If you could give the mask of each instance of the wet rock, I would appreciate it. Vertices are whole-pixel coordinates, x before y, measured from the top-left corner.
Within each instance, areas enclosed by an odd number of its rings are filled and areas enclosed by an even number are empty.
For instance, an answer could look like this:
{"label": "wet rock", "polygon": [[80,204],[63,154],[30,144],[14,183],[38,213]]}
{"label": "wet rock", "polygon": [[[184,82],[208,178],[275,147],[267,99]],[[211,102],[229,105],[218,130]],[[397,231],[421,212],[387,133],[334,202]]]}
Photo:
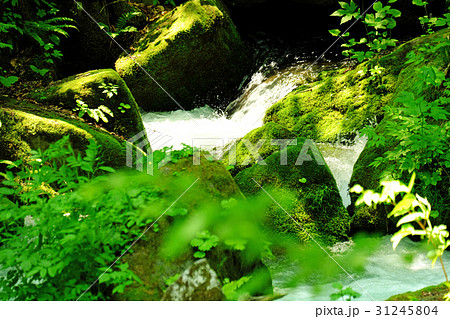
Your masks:
{"label": "wet rock", "polygon": [[221,289],[221,284],[215,271],[211,267],[206,259],[200,259],[182,273],[180,277],[171,285],[166,290],[162,298],[163,301],[216,301],[225,300],[225,297]]}

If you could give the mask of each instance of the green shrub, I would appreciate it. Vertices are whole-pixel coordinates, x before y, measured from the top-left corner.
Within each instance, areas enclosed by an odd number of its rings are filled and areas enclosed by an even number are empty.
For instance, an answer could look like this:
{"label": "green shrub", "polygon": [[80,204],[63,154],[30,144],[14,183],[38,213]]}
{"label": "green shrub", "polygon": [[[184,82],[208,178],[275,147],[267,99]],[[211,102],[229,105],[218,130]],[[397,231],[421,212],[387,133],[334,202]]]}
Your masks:
{"label": "green shrub", "polygon": [[10,162],[9,169],[14,169],[16,173],[9,171],[2,173],[3,179],[0,194],[9,198],[11,205],[0,206],[0,267],[7,271],[6,277],[0,279],[0,300],[76,300],[101,276],[99,282],[83,295],[82,300],[94,300],[109,299],[115,292],[122,292],[127,285],[139,280],[121,260],[110,267],[120,254],[140,232],[140,228],[152,221],[140,219],[138,207],[145,201],[159,196],[158,191],[149,187],[138,192],[131,190],[124,192],[113,190],[103,191],[88,199],[83,193],[83,187],[99,182],[106,177],[100,175],[101,172],[113,172],[112,168],[102,166],[98,159],[100,147],[91,141],[85,152],[85,156],[75,153],[68,143],[69,139],[66,137],[51,145],[46,151],[33,151],[31,163]]}

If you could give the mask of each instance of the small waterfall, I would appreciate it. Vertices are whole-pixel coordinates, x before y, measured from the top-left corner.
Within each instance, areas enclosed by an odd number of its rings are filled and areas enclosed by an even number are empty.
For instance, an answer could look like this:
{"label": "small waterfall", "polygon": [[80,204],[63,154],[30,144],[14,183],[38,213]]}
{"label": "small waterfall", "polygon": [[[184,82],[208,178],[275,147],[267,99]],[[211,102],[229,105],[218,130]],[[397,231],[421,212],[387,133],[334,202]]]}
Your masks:
{"label": "small waterfall", "polygon": [[[169,112],[152,112],[143,114],[143,120],[153,148],[158,149],[168,146],[173,146],[175,150],[182,148],[182,144],[193,145],[193,140],[206,139],[210,140],[211,149],[215,147],[221,148],[234,139],[243,137],[249,132],[263,125],[263,118],[267,109],[300,85],[306,83],[308,78],[314,77],[317,73],[326,68],[336,67],[336,64],[326,62],[318,63],[309,70],[312,60],[297,59],[295,63],[282,68],[274,61],[266,63],[253,75],[239,97],[228,106],[226,112],[217,110],[207,105],[187,112],[180,110]],[[164,143],[152,143],[151,135],[155,132],[166,137]]]}

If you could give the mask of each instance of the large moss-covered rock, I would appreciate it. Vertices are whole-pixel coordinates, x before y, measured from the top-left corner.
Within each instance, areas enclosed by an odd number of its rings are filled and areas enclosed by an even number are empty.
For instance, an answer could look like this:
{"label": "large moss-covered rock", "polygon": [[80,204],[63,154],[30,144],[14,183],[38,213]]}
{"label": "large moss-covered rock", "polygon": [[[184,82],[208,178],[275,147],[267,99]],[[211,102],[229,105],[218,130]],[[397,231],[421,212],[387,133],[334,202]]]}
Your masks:
{"label": "large moss-covered rock", "polygon": [[[407,63],[406,55],[412,51],[417,51],[423,43],[436,44],[441,36],[448,36],[450,29],[446,29],[429,36],[418,38],[408,42],[401,46],[391,54],[380,59],[379,63],[391,72],[396,74],[397,80],[390,103],[403,91],[419,93],[416,85],[418,76],[417,69],[425,65],[434,66],[442,70],[448,67],[450,61],[444,50],[439,50],[435,53],[427,56],[423,62],[417,66]],[[386,125],[390,119],[384,118],[374,131],[386,140],[384,146],[368,144],[360,155],[354,167],[350,185],[358,184],[367,189],[372,189],[380,191],[380,181],[386,179],[394,180],[394,173],[389,170],[387,165],[380,165],[376,167],[370,165],[377,157],[381,157],[387,151],[393,150],[400,142],[386,136]],[[378,205],[376,209],[362,205],[356,208],[354,204],[359,195],[351,193],[352,204],[347,208],[352,216],[351,229],[352,233],[363,231],[378,232],[383,234],[396,232],[396,220],[386,218],[393,207],[389,205]],[[450,179],[443,174],[443,179],[437,187],[428,186],[420,195],[428,198],[434,210],[440,211],[440,215],[436,222],[450,225],[450,215],[447,208],[450,203]],[[439,92],[426,92],[427,98],[437,99]],[[403,182],[407,183],[410,178],[409,173],[401,177]]]}
{"label": "large moss-covered rock", "polygon": [[94,139],[102,148],[101,159],[107,165],[114,167],[121,167],[125,166],[126,160],[126,154],[125,141],[113,136],[107,132],[95,128],[84,123],[78,119],[70,117],[56,110],[45,110],[40,106],[20,101],[8,99],[0,99],[0,159],[15,161],[20,159],[25,160],[30,156],[30,150],[43,149],[47,148],[49,144],[58,140],[67,135],[70,135],[70,141],[73,148],[78,151],[84,151],[86,147],[89,143],[88,139]]}
{"label": "large moss-covered rock", "polygon": [[[228,151],[225,153],[222,161],[224,165],[231,166],[230,171],[233,175],[250,166],[256,164],[256,157],[260,156],[261,159],[263,159],[280,149],[281,145],[272,145],[272,143],[278,143],[274,140],[287,140],[296,138],[294,134],[279,124],[273,122],[269,122],[259,128],[253,130],[231,145],[229,147]],[[258,151],[254,150],[253,147],[257,148],[259,147]]]}
{"label": "large moss-covered rock", "polygon": [[[213,103],[218,102],[218,94],[222,99],[237,88],[250,67],[247,51],[223,4],[218,0],[192,0],[183,4],[150,25],[148,32],[134,46],[137,50],[130,56],[122,56],[116,63],[116,70],[129,86],[138,103],[143,109],[164,111],[178,109],[177,104],[169,97],[168,93],[185,109],[195,108],[196,104]],[[154,82],[152,76],[164,89]],[[139,64],[146,72],[140,69]]]}
{"label": "large moss-covered rock", "polygon": [[[87,104],[90,108],[96,109],[101,105],[108,107],[113,113],[113,117],[106,115],[108,122],[100,121],[98,123],[110,131],[115,133],[128,139],[144,130],[144,127],[138,106],[130,91],[125,83],[115,71],[111,69],[102,69],[100,70],[95,70],[72,76],[63,80],[52,83],[47,89],[33,93],[33,96],[41,101],[53,104],[71,110],[78,106],[75,101],[80,100]],[[112,93],[112,97],[108,97],[103,88],[98,88],[103,84],[110,85],[114,85],[116,94]],[[88,121],[96,122],[86,114],[82,117]],[[127,104],[128,109],[120,104]]]}
{"label": "large moss-covered rock", "polygon": [[[188,245],[179,249],[181,253],[174,256],[165,254],[163,249],[166,237],[173,222],[173,218],[165,214],[158,219],[158,232],[148,231],[133,248],[133,252],[124,256],[132,271],[143,281],[126,289],[124,293],[116,296],[117,300],[160,300],[168,287],[167,280],[178,274],[181,274],[195,262],[194,253],[194,248]],[[177,190],[175,198],[176,204],[186,208],[189,212],[187,218],[192,214],[205,208],[205,203],[212,205],[207,207],[220,207],[221,200],[233,198],[244,200],[243,196],[230,174],[221,163],[201,160],[199,165],[193,165],[193,157],[181,159],[175,163],[170,163],[160,168],[163,194],[167,194],[166,187],[173,188],[173,184],[178,186],[180,178],[192,178],[192,181],[196,181],[181,197],[177,199],[189,185]],[[266,267],[258,260],[249,261],[244,257],[243,252],[230,249],[227,245],[220,244],[206,253],[207,261],[221,282],[226,278],[237,280],[243,276],[256,274],[260,280],[251,287],[251,292],[256,295],[273,293],[270,273]],[[165,208],[173,205],[174,201],[170,200]],[[216,294],[211,298],[215,299]],[[183,244],[179,243],[178,247]]]}
{"label": "large moss-covered rock", "polygon": [[[265,225],[271,230],[304,242],[310,241],[312,237],[323,244],[330,244],[347,239],[349,224],[349,216],[343,205],[334,178],[318,150],[303,138],[298,138],[296,146],[287,146],[287,160],[286,165],[280,165],[281,151],[274,153],[265,159],[265,165],[258,164],[244,170],[235,177],[236,182],[246,196],[251,196],[263,192],[259,184],[273,196],[274,202],[266,213]],[[311,160],[297,161],[299,157],[304,158],[304,154],[309,155]],[[275,201],[279,203],[283,208],[282,210]]]}
{"label": "large moss-covered rock", "polygon": [[357,131],[376,118],[382,118],[383,114],[382,107],[392,102],[401,91],[409,89],[414,85],[415,67],[405,63],[409,59],[405,56],[412,50],[425,42],[431,41],[439,36],[441,32],[434,35],[417,38],[402,45],[389,54],[360,64],[355,67],[346,67],[336,70],[322,73],[318,81],[312,84],[310,88],[302,86],[268,109],[265,118],[265,122],[273,121],[282,125],[297,135],[311,138],[317,141],[333,141],[342,136],[352,137]]}
{"label": "large moss-covered rock", "polygon": [[333,142],[341,136],[352,136],[356,130],[361,128],[372,119],[381,114],[381,107],[391,100],[395,85],[396,77],[385,71],[380,75],[372,77],[370,69],[374,67],[374,62],[370,61],[359,65],[355,68],[348,67],[334,71],[330,71],[321,74],[319,81],[312,83],[310,88],[303,86],[297,89],[267,110],[264,121],[269,122],[273,121],[282,125],[297,135],[323,142]]}

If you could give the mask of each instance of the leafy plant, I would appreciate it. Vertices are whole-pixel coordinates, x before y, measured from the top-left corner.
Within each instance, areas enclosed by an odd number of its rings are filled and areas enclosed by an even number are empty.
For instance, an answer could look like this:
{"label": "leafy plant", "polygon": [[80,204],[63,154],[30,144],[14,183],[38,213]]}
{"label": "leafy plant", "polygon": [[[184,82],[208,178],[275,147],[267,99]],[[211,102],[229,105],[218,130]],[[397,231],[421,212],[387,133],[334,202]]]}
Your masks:
{"label": "leafy plant", "polygon": [[352,301],[350,300],[360,298],[361,294],[353,290],[350,286],[345,288],[343,286],[341,283],[335,283],[331,286],[334,288],[339,291],[334,293],[330,294],[330,299],[331,301],[335,301],[341,298],[343,302],[344,301]]}
{"label": "leafy plant", "polygon": [[[391,239],[394,250],[402,239],[408,236],[420,236],[423,238],[427,238],[430,248],[427,256],[432,260],[432,268],[439,258],[447,283],[448,279],[444,264],[442,260],[442,256],[446,248],[450,246],[450,240],[447,239],[449,235],[446,225],[434,226],[430,218],[437,216],[432,211],[431,206],[427,199],[412,193],[416,175],[413,173],[408,186],[398,181],[387,181],[381,182],[383,188],[381,193],[377,193],[371,190],[365,190],[359,185],[354,185],[350,191],[361,194],[356,203],[358,205],[364,203],[368,206],[376,205],[382,203],[392,204],[396,207],[388,214],[388,217],[401,217],[397,223],[397,227],[401,226],[401,228]],[[419,226],[419,229],[414,228],[413,221]],[[399,196],[402,198],[398,201]]]}
{"label": "leafy plant", "polygon": [[[33,152],[29,163],[4,161],[8,166],[1,183],[0,194],[9,198],[11,205],[7,207],[0,206],[0,264],[7,273],[0,281],[0,300],[76,300],[101,275],[99,282],[83,295],[83,299],[95,300],[111,298],[111,294],[123,292],[127,285],[139,280],[128,268],[127,264],[120,260],[109,268],[119,255],[151,220],[141,217],[135,208],[138,200],[144,195],[148,198],[154,198],[159,195],[150,188],[131,195],[115,190],[98,191],[98,186],[104,179],[100,172],[114,172],[112,168],[103,165],[99,158],[100,148],[92,139],[83,156],[70,148],[69,137],[65,137],[44,151],[38,150]],[[89,191],[90,198],[85,197],[83,188],[95,182],[96,194]],[[15,169],[15,174],[9,169]]]}
{"label": "leafy plant", "polygon": [[133,18],[137,16],[141,16],[143,14],[139,11],[131,11],[123,14],[118,19],[115,25],[110,27],[102,23],[99,23],[100,27],[107,32],[107,34],[113,38],[115,38],[119,36],[124,33],[131,33],[136,32],[138,31],[136,27],[132,26],[127,26],[128,22]]}
{"label": "leafy plant", "polygon": [[0,82],[3,86],[8,87],[9,87],[18,81],[18,77],[14,76],[10,76],[6,77],[0,76]]}
{"label": "leafy plant", "polygon": [[38,74],[42,76],[45,76],[49,71],[49,69],[40,69],[34,66],[35,65],[30,65],[31,70]]}
{"label": "leafy plant", "polygon": [[103,89],[102,93],[107,94],[105,95],[109,98],[111,98],[115,95],[118,95],[118,92],[119,86],[113,83],[101,83],[99,86],[100,89]]}
{"label": "leafy plant", "polygon": [[[346,42],[341,46],[347,49],[343,51],[344,55],[351,58],[355,58],[360,62],[366,59],[372,58],[376,52],[380,52],[395,46],[398,40],[391,38],[391,31],[396,25],[396,18],[401,17],[401,12],[393,8],[389,5],[383,5],[381,1],[376,2],[373,6],[374,13],[368,13],[361,17],[361,10],[353,0],[349,2],[339,2],[341,8],[331,14],[331,16],[336,16],[341,18],[341,25],[354,20],[359,20],[363,23],[366,30],[366,36],[358,40],[351,38],[349,32],[342,34],[339,29],[328,30],[334,36],[340,36]],[[394,3],[398,0],[389,0],[388,4]],[[358,50],[354,48],[362,48],[366,50]]]}
{"label": "leafy plant", "polygon": [[119,105],[118,109],[121,113],[125,113],[127,111],[125,110],[131,109],[131,105],[124,103],[120,103],[120,107]]}
{"label": "leafy plant", "polygon": [[196,258],[203,258],[206,256],[206,252],[217,246],[219,242],[219,238],[215,235],[211,234],[209,231],[205,230],[197,234],[197,237],[191,240],[190,245],[193,247],[198,249],[194,254],[195,259]]}
{"label": "leafy plant", "polygon": [[165,285],[168,287],[177,281],[178,279],[178,278],[182,275],[178,273],[164,280]]}
{"label": "leafy plant", "polygon": [[75,20],[65,17],[61,17],[57,16],[59,11],[54,2],[43,0],[36,0],[27,4],[37,13],[29,18],[24,18],[20,11],[19,1],[15,0],[4,0],[0,5],[0,33],[2,41],[0,43],[0,50],[5,49],[12,51],[15,50],[14,44],[19,42],[18,39],[24,37],[31,39],[42,49],[41,53],[36,55],[34,63],[39,65],[34,67],[34,71],[44,76],[47,72],[43,71],[50,65],[54,63],[54,59],[61,59],[62,53],[54,47],[60,45],[60,36],[69,37],[67,29],[77,29],[73,24]]}
{"label": "leafy plant", "polygon": [[445,26],[449,27],[450,25],[450,13],[446,13],[441,17],[433,17],[433,15],[432,14],[428,12],[427,5],[430,4],[426,1],[420,0],[412,0],[412,3],[417,6],[422,7],[424,8],[425,14],[424,16],[420,17],[419,18],[420,23],[425,32],[429,34],[434,33],[435,28],[438,27],[445,27]]}
{"label": "leafy plant", "polygon": [[98,108],[94,109],[89,107],[86,103],[81,100],[77,99],[76,101],[77,107],[72,110],[76,112],[78,111],[78,117],[82,117],[86,114],[97,122],[101,119],[103,121],[107,124],[109,120],[106,116],[107,115],[114,117],[114,115],[112,111],[107,107],[101,104]]}
{"label": "leafy plant", "polygon": [[238,290],[246,283],[251,279],[251,276],[244,276],[239,279],[234,281],[230,281],[229,278],[225,278],[223,282],[222,292],[223,292],[227,300],[232,301],[238,300],[239,296],[241,295]]}
{"label": "leafy plant", "polygon": [[[416,70],[417,80],[414,84],[416,93],[408,91],[401,92],[395,101],[396,105],[389,105],[384,108],[387,118],[384,136],[379,136],[373,127],[367,127],[361,132],[369,137],[368,146],[385,146],[387,140],[399,141],[395,147],[374,160],[370,165],[375,167],[386,165],[389,171],[393,171],[399,177],[405,172],[411,173],[416,171],[420,180],[424,182],[424,186],[435,185],[442,180],[442,175],[449,176],[447,171],[450,167],[450,155],[447,151],[449,146],[450,126],[448,119],[449,113],[446,109],[450,101],[450,81],[445,77],[445,73],[432,66],[424,66]],[[407,55],[409,59],[407,63],[421,63],[425,57],[412,52]],[[434,96],[429,92],[440,92],[440,96],[430,99],[429,96]],[[430,50],[436,51],[436,47]]]}

